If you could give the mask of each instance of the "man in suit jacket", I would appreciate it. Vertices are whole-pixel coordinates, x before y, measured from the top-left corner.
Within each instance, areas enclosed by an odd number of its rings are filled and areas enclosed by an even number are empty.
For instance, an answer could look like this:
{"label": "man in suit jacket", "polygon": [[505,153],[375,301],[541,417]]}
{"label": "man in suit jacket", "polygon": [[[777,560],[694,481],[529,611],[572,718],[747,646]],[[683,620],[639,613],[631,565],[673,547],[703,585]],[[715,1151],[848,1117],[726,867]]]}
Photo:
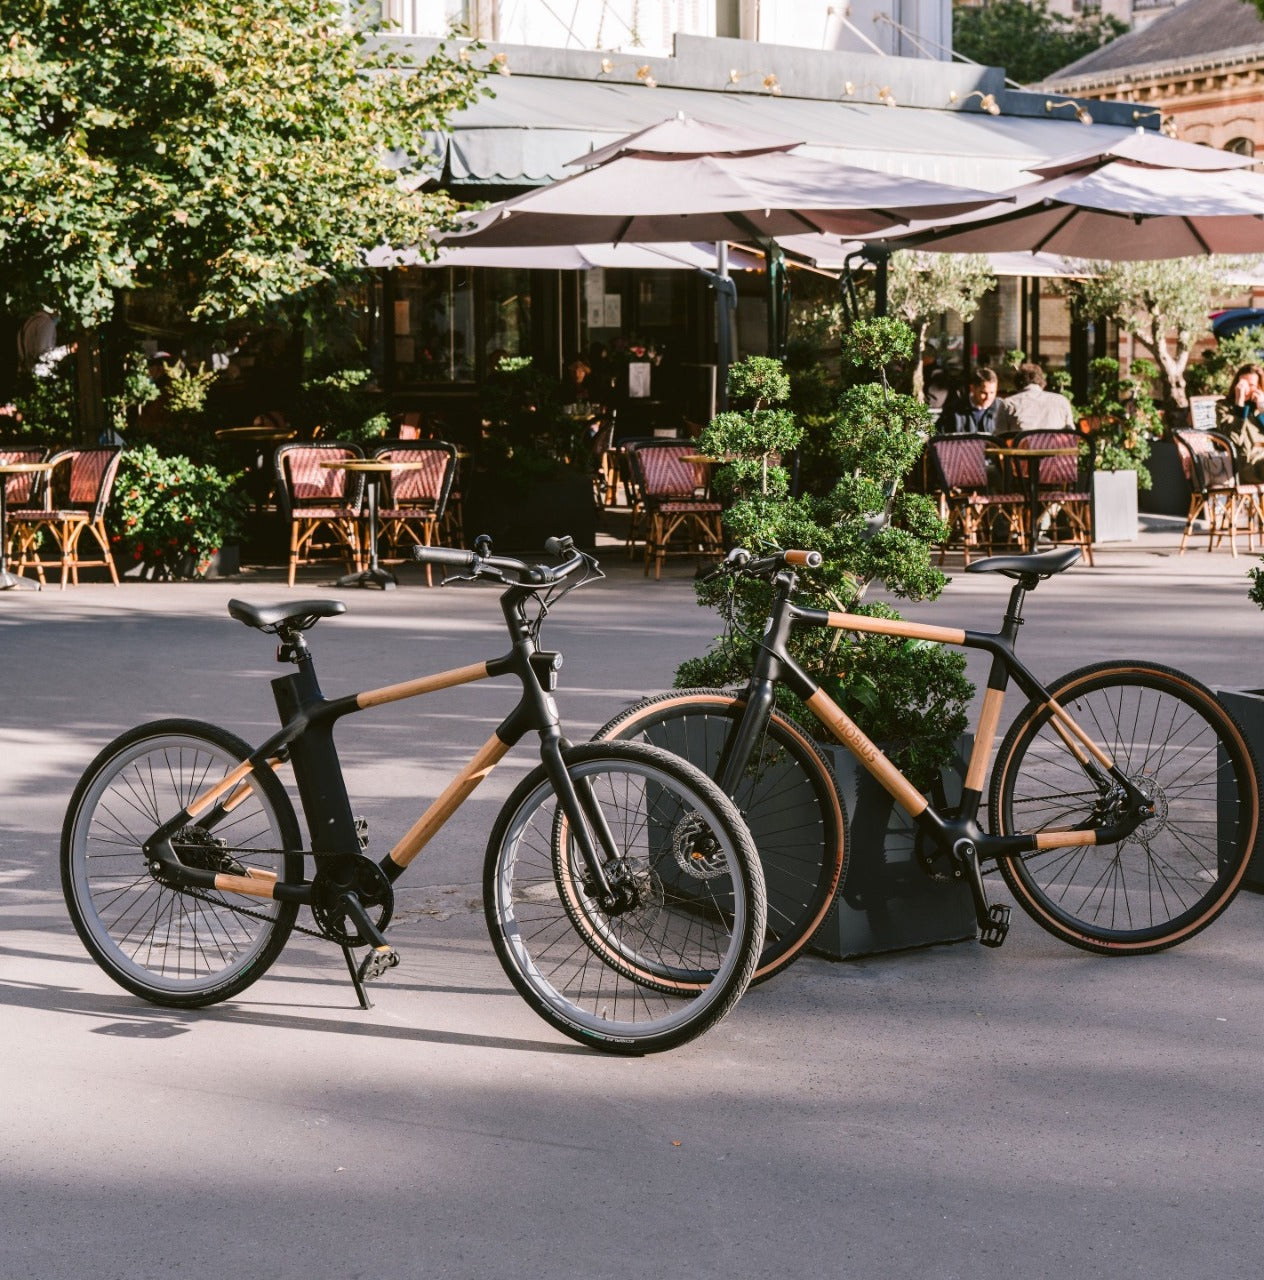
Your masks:
{"label": "man in suit jacket", "polygon": [[998,378],[993,369],[982,366],[975,369],[970,380],[967,396],[955,406],[945,410],[940,420],[940,431],[946,433],[974,433],[991,435],[995,433],[999,402],[997,398]]}

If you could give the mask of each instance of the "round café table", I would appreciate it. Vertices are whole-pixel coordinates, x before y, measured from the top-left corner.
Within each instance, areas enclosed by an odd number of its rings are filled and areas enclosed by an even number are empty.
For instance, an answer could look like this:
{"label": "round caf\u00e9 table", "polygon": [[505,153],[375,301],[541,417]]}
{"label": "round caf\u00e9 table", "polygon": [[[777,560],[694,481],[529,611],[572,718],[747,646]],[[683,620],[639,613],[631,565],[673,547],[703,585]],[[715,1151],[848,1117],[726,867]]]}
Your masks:
{"label": "round caf\u00e9 table", "polygon": [[52,464],[47,462],[35,463],[0,463],[0,591],[23,587],[38,590],[41,584],[9,572],[7,561],[7,477],[29,474],[46,473],[52,471]]}
{"label": "round caf\u00e9 table", "polygon": [[394,589],[398,584],[397,576],[380,565],[378,554],[378,491],[381,480],[393,472],[423,469],[433,464],[429,462],[391,461],[376,459],[348,459],[320,462],[324,469],[339,470],[363,476],[366,494],[369,560],[365,569],[340,578],[337,585],[341,587],[358,586],[363,587],[378,586],[385,590]]}
{"label": "round caf\u00e9 table", "polygon": [[[1003,464],[1010,462],[1020,462],[1025,459],[1034,463],[1043,458],[1058,457],[1079,457],[1079,449],[1075,447],[1009,447],[990,445],[986,447],[986,454],[1001,460]],[[1039,465],[1028,465],[1025,470],[1024,482],[1028,519],[1028,549],[1033,552],[1036,548],[1039,527]]]}

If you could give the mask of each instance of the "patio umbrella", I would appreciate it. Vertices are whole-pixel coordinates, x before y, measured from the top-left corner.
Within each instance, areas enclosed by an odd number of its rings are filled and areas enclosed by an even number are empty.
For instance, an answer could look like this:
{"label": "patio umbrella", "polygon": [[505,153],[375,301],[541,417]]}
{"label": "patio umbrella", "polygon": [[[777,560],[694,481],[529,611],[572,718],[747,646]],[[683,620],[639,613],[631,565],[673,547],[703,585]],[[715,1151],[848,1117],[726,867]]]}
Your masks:
{"label": "patio umbrella", "polygon": [[1039,180],[1005,193],[1008,202],[948,219],[928,219],[915,224],[907,233],[886,238],[886,247],[969,253],[1029,251],[1082,259],[1139,260],[1220,254],[1233,255],[1264,253],[1264,175],[1243,171],[1254,159],[1140,131],[1107,148],[1048,162],[1029,170]]}
{"label": "patio umbrella", "polygon": [[[688,240],[768,242],[780,235],[814,231],[860,236],[907,223],[912,216],[937,217],[994,203],[995,195],[838,164],[803,153],[797,141],[692,119],[680,114],[569,162],[579,173],[483,210],[471,217],[472,230],[445,238],[446,245],[508,246],[637,242],[643,244]],[[710,280],[716,292],[719,400],[723,406],[734,292],[723,253]]]}
{"label": "patio umbrella", "polygon": [[[427,260],[419,250],[381,247],[368,253],[365,260],[367,266],[377,268],[420,266],[433,267],[491,267],[542,270],[587,270],[596,268],[687,269],[714,271],[717,266],[716,248],[713,244],[684,242],[643,245],[624,242],[619,244],[496,246],[446,244],[439,247],[437,256]],[[763,259],[730,246],[729,266],[739,269],[762,269]]]}
{"label": "patio umbrella", "polygon": [[913,216],[936,218],[994,203],[997,195],[849,166],[801,152],[798,143],[677,116],[568,163],[584,171],[471,215],[472,231],[444,238],[444,243],[490,246],[682,241],[766,241],[778,236],[806,232],[865,235],[907,223]]}

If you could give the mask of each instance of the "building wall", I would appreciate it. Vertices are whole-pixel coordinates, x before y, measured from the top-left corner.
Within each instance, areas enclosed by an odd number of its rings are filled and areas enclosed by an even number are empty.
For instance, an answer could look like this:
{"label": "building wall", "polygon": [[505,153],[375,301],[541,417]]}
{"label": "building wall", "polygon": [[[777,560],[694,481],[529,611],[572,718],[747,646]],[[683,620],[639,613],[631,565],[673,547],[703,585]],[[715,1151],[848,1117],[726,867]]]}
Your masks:
{"label": "building wall", "polygon": [[1141,118],[1152,124],[1155,111],[1161,115],[1166,133],[1187,141],[1248,154],[1264,155],[1264,50],[1253,56],[1246,56],[1218,65],[1141,69],[1092,82],[1066,81],[1055,86],[1079,97],[1136,103]]}
{"label": "building wall", "polygon": [[614,51],[637,51],[649,55],[671,54],[676,33],[707,37],[724,36],[776,45],[945,59],[951,43],[951,0],[757,0],[566,0],[565,4],[547,4],[540,0],[382,0],[383,13],[404,35],[443,36],[454,24],[479,39],[501,43]]}

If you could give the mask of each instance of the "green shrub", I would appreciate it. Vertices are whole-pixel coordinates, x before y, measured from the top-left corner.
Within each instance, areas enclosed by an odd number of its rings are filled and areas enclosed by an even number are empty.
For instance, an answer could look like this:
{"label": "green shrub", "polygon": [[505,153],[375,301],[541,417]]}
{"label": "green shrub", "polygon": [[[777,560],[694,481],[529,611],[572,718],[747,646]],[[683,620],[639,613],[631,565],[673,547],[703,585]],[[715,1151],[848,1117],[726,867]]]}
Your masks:
{"label": "green shrub", "polygon": [[195,463],[183,456],[164,456],[149,445],[123,453],[106,517],[114,556],[121,569],[137,563],[162,576],[178,576],[191,560],[193,577],[204,577],[213,555],[240,532],[245,499],[238,489],[240,475],[224,475],[213,466]]}

